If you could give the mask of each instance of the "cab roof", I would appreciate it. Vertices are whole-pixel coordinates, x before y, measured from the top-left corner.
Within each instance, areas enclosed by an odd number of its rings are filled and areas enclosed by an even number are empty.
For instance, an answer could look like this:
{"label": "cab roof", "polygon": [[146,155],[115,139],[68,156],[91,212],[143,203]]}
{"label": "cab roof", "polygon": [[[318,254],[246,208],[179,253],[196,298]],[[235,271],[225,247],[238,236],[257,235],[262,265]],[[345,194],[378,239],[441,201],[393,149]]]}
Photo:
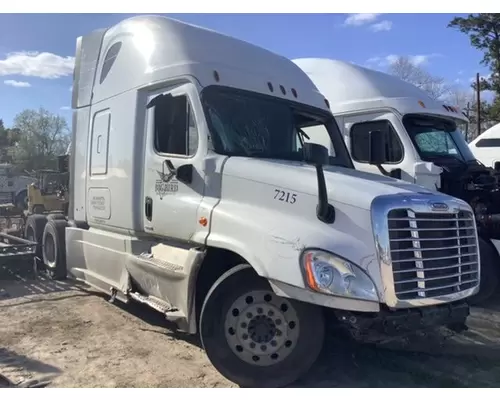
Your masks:
{"label": "cab roof", "polygon": [[425,92],[417,87],[394,76],[344,61],[320,58],[303,58],[293,60],[312,80],[329,101],[333,114],[338,113],[382,107],[389,107],[397,109],[402,114],[415,112],[435,114],[466,122],[467,119],[458,108],[447,105],[442,102],[434,100]]}
{"label": "cab roof", "polygon": [[190,77],[202,87],[210,85],[220,85],[248,90],[300,102],[328,110],[324,98],[304,72],[287,58],[247,42],[204,28],[161,16],[142,15],[126,19],[109,28],[94,31],[85,36],[78,38],[74,80],[73,108],[85,106],[130,90],[170,80]]}

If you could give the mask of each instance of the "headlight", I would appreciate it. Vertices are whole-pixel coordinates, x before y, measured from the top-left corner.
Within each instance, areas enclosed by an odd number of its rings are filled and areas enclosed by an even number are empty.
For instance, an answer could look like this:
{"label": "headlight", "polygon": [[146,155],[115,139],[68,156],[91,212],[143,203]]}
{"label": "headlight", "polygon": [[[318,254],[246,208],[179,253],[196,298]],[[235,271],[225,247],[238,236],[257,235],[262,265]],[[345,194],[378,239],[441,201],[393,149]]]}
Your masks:
{"label": "headlight", "polygon": [[340,257],[322,250],[305,250],[302,255],[301,265],[304,271],[305,281],[310,288],[315,291],[344,297],[375,301],[379,301],[378,295],[374,283],[370,278],[361,268],[350,262]]}

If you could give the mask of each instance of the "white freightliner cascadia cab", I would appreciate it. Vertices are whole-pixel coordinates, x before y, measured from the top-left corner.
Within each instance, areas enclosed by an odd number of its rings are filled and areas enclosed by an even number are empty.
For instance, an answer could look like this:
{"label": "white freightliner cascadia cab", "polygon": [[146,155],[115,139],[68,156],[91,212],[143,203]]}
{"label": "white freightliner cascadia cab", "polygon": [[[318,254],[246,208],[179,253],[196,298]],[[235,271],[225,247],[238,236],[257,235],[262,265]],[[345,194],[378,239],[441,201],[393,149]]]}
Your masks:
{"label": "white freightliner cascadia cab", "polygon": [[483,164],[500,171],[500,123],[499,123],[486,130],[469,143],[469,147],[476,159],[483,163]]}
{"label": "white freightliner cascadia cab", "polygon": [[[479,289],[477,237],[472,209],[463,201],[387,177],[356,171],[326,101],[308,77],[290,60],[240,40],[163,17],[138,16],[78,39],[73,90],[73,132],[70,165],[70,208],[68,221],[50,220],[46,223],[42,248],[44,262],[53,278],[65,278],[66,272],[123,301],[138,300],[162,312],[182,330],[199,335],[210,360],[223,375],[243,386],[281,386],[292,382],[310,368],[322,349],[326,321],[337,321],[348,331],[371,340],[414,331],[431,324],[462,327],[468,314],[467,298]],[[450,233],[462,242],[461,274],[444,275],[435,271],[432,251],[448,256],[440,234],[443,219],[460,221],[462,227]],[[328,148],[304,142],[312,132],[326,134]],[[436,248],[426,253],[420,246]]]}
{"label": "white freightliner cascadia cab", "polygon": [[[457,125],[469,122],[462,112],[457,108],[432,99],[421,89],[394,76],[343,61],[317,58],[305,58],[293,60],[311,79],[316,86],[327,98],[357,170],[387,175],[456,197],[468,202],[474,210],[480,238],[481,289],[468,303],[477,304],[486,302],[497,290],[500,277],[500,188],[498,174],[494,169],[486,167],[476,160]],[[370,160],[371,144],[376,142],[385,149],[383,156],[374,162]],[[440,263],[442,267],[449,266],[448,273],[459,273],[454,257]],[[329,146],[323,136],[311,137],[313,142]],[[455,258],[464,252],[456,243]]]}

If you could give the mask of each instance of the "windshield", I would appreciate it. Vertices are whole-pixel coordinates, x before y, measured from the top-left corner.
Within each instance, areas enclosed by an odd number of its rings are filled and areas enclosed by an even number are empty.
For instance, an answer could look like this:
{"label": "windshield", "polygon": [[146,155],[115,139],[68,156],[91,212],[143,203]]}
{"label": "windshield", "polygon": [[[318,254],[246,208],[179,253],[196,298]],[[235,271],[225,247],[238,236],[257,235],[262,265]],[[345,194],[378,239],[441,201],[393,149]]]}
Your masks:
{"label": "windshield", "polygon": [[218,153],[233,156],[281,159],[295,161],[303,160],[302,149],[302,143],[309,140],[308,131],[322,129],[327,140],[323,140],[319,143],[329,148],[330,164],[351,168],[353,165],[338,128],[332,115],[325,111],[290,101],[239,90],[214,86],[203,89],[202,100],[210,130],[213,150]]}
{"label": "windshield", "polygon": [[447,119],[438,117],[422,115],[406,115],[403,119],[403,124],[423,161],[434,161],[445,158],[454,158],[464,162],[468,162],[475,161],[475,158],[468,146],[463,135],[457,128],[456,123]]}

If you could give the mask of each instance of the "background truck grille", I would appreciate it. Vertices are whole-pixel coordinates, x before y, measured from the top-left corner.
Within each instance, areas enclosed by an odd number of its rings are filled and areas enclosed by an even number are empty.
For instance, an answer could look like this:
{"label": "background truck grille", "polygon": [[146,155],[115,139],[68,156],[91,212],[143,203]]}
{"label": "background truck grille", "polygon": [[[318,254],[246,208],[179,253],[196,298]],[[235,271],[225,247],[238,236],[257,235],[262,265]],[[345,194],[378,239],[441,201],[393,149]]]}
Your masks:
{"label": "background truck grille", "polygon": [[441,296],[459,292],[475,287],[478,283],[478,260],[478,245],[475,233],[475,226],[472,213],[465,211],[454,213],[418,213],[405,209],[394,209],[389,212],[388,219],[390,246],[396,297],[401,300],[408,300]]}

